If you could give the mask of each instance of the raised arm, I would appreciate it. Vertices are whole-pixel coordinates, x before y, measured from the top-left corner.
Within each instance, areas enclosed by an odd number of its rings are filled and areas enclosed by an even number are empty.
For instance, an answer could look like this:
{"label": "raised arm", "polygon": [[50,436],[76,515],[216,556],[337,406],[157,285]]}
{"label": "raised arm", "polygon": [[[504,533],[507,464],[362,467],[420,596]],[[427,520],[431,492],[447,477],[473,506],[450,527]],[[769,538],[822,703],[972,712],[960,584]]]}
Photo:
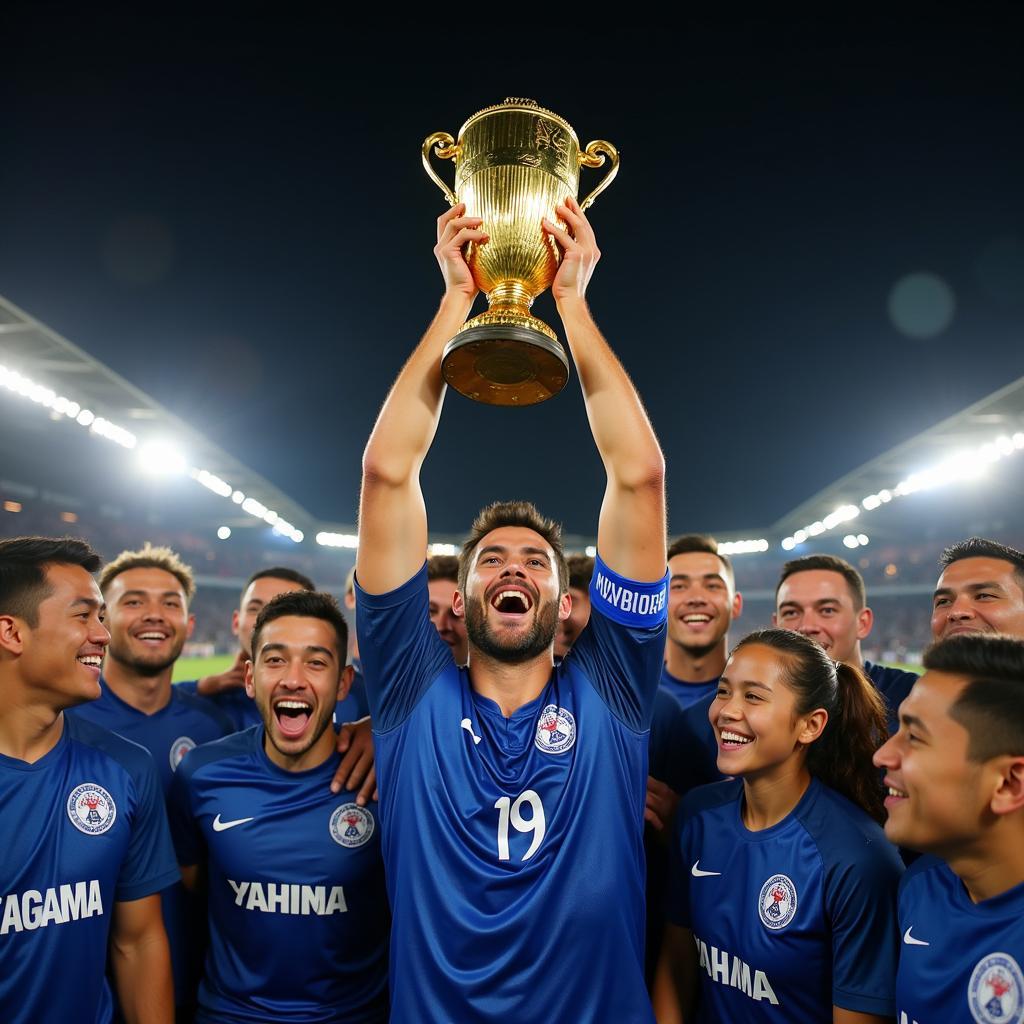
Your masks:
{"label": "raised arm", "polygon": [[552,288],[581,383],[591,430],[608,478],[598,526],[598,550],[605,563],[618,574],[633,580],[649,582],[660,580],[666,572],[666,534],[663,454],[636,389],[594,322],[585,300],[586,288],[600,255],[593,231],[578,203],[570,197],[557,211],[570,229],[565,232],[546,219],[543,224],[563,250],[563,259]]}
{"label": "raised arm", "polygon": [[433,440],[445,392],[440,366],[443,347],[465,322],[477,290],[461,251],[466,242],[484,243],[487,238],[479,218],[465,217],[462,203],[438,218],[438,240],[434,251],[440,265],[446,288],[438,313],[397,378],[381,410],[364,453],[357,560],[357,576],[361,587],[369,593],[384,593],[397,587],[412,577],[424,561],[427,543],[427,517],[419,478],[420,468]]}

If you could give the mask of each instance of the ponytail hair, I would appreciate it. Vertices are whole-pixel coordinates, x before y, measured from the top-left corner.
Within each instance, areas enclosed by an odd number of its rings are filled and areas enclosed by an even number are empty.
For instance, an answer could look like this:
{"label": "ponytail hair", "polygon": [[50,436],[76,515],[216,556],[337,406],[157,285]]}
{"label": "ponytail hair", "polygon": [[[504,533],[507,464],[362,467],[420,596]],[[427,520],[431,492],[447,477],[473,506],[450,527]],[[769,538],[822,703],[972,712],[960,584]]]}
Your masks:
{"label": "ponytail hair", "polygon": [[751,644],[766,646],[782,653],[786,665],[782,679],[795,695],[797,715],[805,715],[821,707],[828,712],[828,720],[819,738],[808,746],[807,767],[812,775],[856,804],[879,823],[885,819],[881,778],[871,762],[874,752],[888,736],[886,708],[882,697],[861,669],[831,660],[820,646],[803,635],[789,630],[769,628],[752,632],[739,642],[733,652]]}

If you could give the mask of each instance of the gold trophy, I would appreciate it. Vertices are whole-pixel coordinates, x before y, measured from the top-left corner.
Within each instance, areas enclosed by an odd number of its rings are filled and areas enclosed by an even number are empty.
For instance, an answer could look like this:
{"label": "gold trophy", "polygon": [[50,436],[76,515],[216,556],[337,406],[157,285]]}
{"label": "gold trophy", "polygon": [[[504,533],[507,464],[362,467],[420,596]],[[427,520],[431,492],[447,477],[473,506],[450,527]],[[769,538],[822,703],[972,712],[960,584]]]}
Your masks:
{"label": "gold trophy", "polygon": [[[445,131],[428,136],[421,147],[424,168],[452,206],[464,201],[467,216],[481,217],[490,241],[482,245],[468,244],[465,256],[477,286],[488,298],[489,310],[470,320],[446,345],[441,362],[445,382],[470,399],[493,405],[522,406],[538,403],[558,393],[568,380],[569,359],[551,327],[528,312],[534,298],[552,284],[562,253],[540,224],[544,217],[564,228],[554,209],[570,195],[577,197],[580,167],[600,167],[610,160],[609,172],[580,205],[585,210],[616,176],[620,160],[614,145],[597,139],[581,150],[575,131],[564,119],[529,99],[509,98],[502,103],[477,112],[463,124],[457,141]],[[450,189],[432,168],[431,155],[455,161],[455,190]]]}

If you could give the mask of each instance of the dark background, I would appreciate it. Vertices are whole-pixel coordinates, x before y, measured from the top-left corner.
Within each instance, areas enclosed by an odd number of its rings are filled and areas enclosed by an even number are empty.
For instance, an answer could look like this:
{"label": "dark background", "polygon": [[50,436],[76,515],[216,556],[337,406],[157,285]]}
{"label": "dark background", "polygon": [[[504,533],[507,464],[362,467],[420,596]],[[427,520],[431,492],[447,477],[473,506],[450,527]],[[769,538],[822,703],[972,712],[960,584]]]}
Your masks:
{"label": "dark background", "polygon": [[[608,138],[623,152],[621,174],[590,213],[604,256],[589,293],[594,314],[638,385],[667,452],[671,529],[758,530],[845,472],[1024,373],[1024,80],[1020,7],[986,4],[957,19],[927,11],[893,17],[684,19],[682,29],[589,33],[523,20],[517,30],[444,26],[355,30],[331,19],[214,15],[137,20],[37,6],[8,10],[0,85],[0,293],[100,359],[277,484],[319,518],[354,522],[361,451],[388,386],[436,308],[442,286],[431,251],[443,198],[419,166],[421,140],[510,95],[529,96],[566,117],[582,139]],[[603,483],[575,378],[560,398],[532,410],[494,410],[450,394],[424,479],[433,530],[460,533],[483,501],[530,496],[574,533],[593,534]],[[922,271],[937,276],[939,291],[900,297],[897,282]],[[548,295],[535,310],[562,333]],[[584,172],[582,191],[602,172]]]}

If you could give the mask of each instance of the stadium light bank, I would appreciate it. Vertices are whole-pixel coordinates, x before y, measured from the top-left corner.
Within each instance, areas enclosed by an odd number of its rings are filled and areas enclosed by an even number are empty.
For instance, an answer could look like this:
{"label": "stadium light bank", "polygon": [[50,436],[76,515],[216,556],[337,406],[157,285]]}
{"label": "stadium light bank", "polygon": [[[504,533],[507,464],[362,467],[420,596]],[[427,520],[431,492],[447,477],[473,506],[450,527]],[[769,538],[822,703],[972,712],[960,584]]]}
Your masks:
{"label": "stadium light bank", "polygon": [[84,407],[80,403],[36,382],[0,363],[0,387],[50,411],[53,419],[65,418],[88,430],[90,434],[113,442],[128,450],[135,450],[140,465],[149,472],[167,473],[172,475],[185,473],[218,496],[231,499],[249,514],[264,521],[278,534],[300,544],[304,539],[303,532],[256,500],[246,496],[213,473],[201,468],[188,468],[188,460],[172,443],[164,439],[151,439],[141,444],[134,433]]}
{"label": "stadium light bank", "polygon": [[[958,452],[932,467],[913,473],[890,489],[886,488],[863,498],[859,506],[851,505],[842,506],[823,519],[796,531],[781,541],[782,548],[788,551],[803,543],[810,537],[817,536],[859,516],[862,510],[871,512],[896,499],[924,490],[932,489],[954,483],[977,479],[983,475],[989,466],[1024,449],[1024,433],[1018,431],[1012,435],[1002,435],[972,450]],[[850,548],[868,543],[864,534],[848,534],[843,542]],[[857,544],[849,543],[850,538],[857,539]]]}

